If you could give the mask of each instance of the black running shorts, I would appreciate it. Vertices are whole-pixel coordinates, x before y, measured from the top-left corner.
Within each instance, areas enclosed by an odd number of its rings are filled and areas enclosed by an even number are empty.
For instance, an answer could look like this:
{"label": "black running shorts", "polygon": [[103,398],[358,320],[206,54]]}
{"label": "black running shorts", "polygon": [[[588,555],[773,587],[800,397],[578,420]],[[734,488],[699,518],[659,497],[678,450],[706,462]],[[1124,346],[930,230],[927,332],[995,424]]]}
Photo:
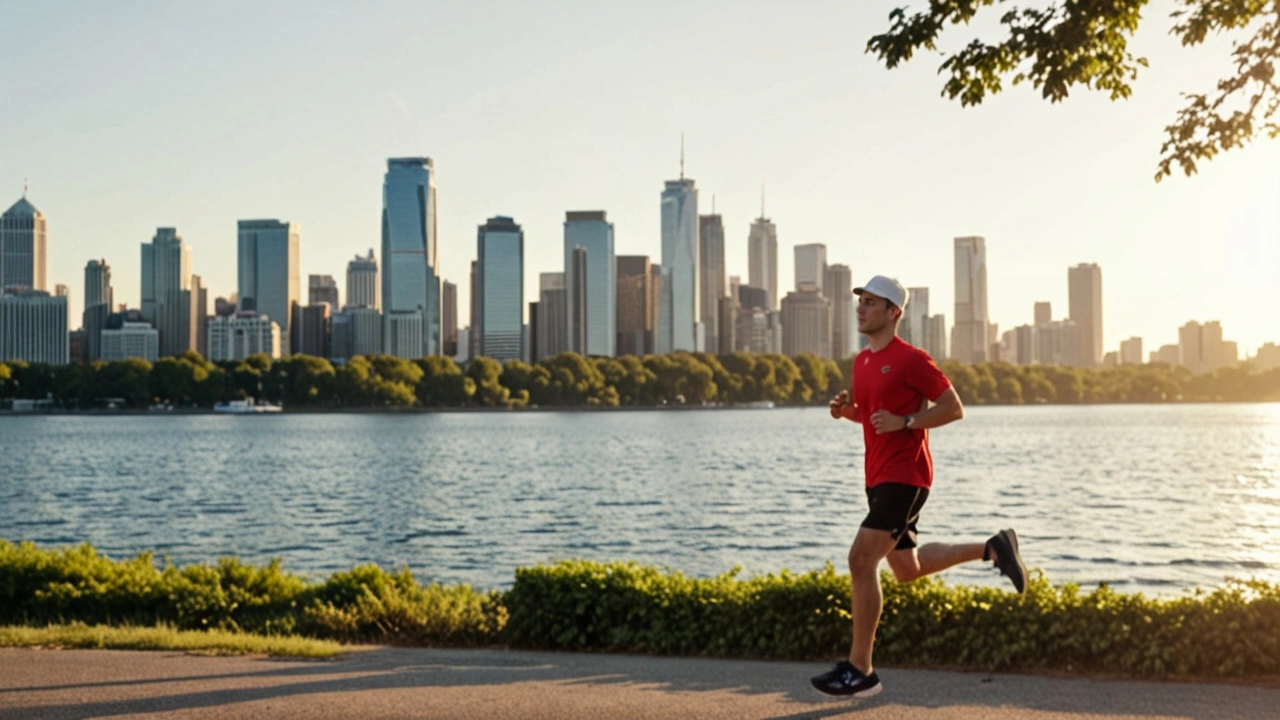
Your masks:
{"label": "black running shorts", "polygon": [[920,512],[930,492],[927,488],[897,483],[883,483],[867,489],[869,511],[861,526],[871,529],[888,531],[897,542],[895,550],[909,549],[917,546],[917,523]]}

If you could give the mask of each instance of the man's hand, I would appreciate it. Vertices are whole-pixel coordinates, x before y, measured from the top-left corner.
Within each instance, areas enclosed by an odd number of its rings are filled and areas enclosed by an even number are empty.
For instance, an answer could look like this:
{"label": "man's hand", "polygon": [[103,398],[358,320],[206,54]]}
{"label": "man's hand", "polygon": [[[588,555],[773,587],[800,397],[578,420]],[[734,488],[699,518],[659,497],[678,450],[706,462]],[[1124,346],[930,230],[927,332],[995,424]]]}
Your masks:
{"label": "man's hand", "polygon": [[878,410],[872,414],[870,419],[871,423],[876,430],[878,434],[899,431],[906,428],[906,422],[904,417],[898,416],[883,410]]}
{"label": "man's hand", "polygon": [[850,396],[848,390],[842,390],[829,404],[831,415],[834,420],[842,418],[843,408],[850,403]]}

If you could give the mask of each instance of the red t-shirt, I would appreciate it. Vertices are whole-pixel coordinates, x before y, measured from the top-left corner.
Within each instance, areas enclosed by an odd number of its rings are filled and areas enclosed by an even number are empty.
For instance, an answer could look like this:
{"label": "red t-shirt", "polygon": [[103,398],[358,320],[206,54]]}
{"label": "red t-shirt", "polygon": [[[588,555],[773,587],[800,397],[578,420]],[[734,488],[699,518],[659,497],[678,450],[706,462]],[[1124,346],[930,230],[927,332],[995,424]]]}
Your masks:
{"label": "red t-shirt", "polygon": [[918,413],[926,407],[926,402],[938,399],[952,385],[928,354],[895,336],[887,346],[877,352],[865,348],[854,359],[853,386],[851,393],[856,404],[845,405],[843,414],[846,418],[864,425],[866,487],[892,482],[927,488],[931,486],[933,474],[932,461],[928,446],[928,431],[919,429],[894,431],[878,434],[869,421],[871,414],[882,409],[899,416]]}

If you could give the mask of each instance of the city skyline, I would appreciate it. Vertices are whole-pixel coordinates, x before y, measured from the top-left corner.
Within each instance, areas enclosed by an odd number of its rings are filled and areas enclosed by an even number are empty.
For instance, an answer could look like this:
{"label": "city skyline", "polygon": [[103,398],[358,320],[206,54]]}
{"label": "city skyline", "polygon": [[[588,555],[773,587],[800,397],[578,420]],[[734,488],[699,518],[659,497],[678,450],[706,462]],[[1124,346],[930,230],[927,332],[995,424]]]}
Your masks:
{"label": "city skyline", "polygon": [[[964,109],[937,97],[937,78],[929,59],[889,73],[861,51],[864,39],[886,28],[891,3],[797,6],[792,13],[748,0],[729,15],[692,7],[678,29],[657,8],[513,8],[493,19],[477,8],[373,3],[360,15],[255,7],[261,22],[246,31],[235,3],[151,10],[80,2],[14,8],[0,32],[0,43],[26,70],[0,80],[8,96],[29,98],[25,112],[0,118],[0,133],[13,138],[0,181],[17,199],[23,178],[31,177],[31,201],[49,217],[49,283],[75,284],[86,259],[103,256],[112,264],[117,301],[137,302],[140,273],[128,250],[162,226],[177,226],[196,254],[197,270],[216,296],[235,288],[235,257],[224,249],[238,217],[288,217],[304,230],[301,274],[337,274],[353,253],[378,244],[379,178],[386,158],[429,154],[441,170],[439,277],[465,284],[475,225],[497,214],[519,217],[526,233],[526,302],[541,270],[557,270],[563,211],[583,207],[605,209],[616,227],[616,254],[660,256],[660,221],[653,209],[653,188],[676,173],[679,133],[687,131],[688,168],[724,219],[727,275],[748,276],[745,241],[764,180],[780,239],[778,295],[793,275],[791,245],[825,242],[831,261],[850,265],[856,283],[880,272],[932,290],[935,311],[952,314],[951,237],[981,234],[989,243],[990,319],[1004,329],[1027,323],[1035,300],[1069,307],[1061,268],[1097,262],[1108,274],[1104,348],[1138,335],[1152,348],[1173,342],[1187,317],[1219,318],[1249,352],[1275,337],[1274,324],[1262,309],[1279,303],[1280,142],[1260,142],[1208,164],[1194,178],[1150,182],[1164,126],[1186,92],[1213,86],[1223,42],[1187,54],[1154,23],[1137,34],[1133,50],[1152,59],[1126,103],[1082,91],[1051,107],[1028,88],[1015,88],[978,108]],[[494,30],[537,27],[482,59],[470,51]],[[584,26],[615,38],[609,46],[573,44]],[[209,29],[190,39],[165,31],[186,24]],[[440,31],[431,44],[412,42],[422,26]],[[495,99],[505,93],[523,112],[509,113]],[[1190,300],[1202,286],[1234,289]],[[460,292],[459,315],[468,318],[468,294]],[[574,63],[565,62],[565,46],[581,48]],[[280,39],[270,29],[282,25],[298,31]],[[655,45],[672,49],[655,60]]]}

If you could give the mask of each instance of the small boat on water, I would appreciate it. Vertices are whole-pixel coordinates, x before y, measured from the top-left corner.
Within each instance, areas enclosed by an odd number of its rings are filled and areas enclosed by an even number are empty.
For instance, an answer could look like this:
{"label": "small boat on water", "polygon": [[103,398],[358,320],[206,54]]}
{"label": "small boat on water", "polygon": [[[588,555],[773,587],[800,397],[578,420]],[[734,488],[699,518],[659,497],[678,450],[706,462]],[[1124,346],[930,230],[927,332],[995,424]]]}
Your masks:
{"label": "small boat on water", "polygon": [[760,401],[752,401],[744,404],[743,407],[750,409],[772,409],[776,407],[774,401],[768,400],[762,400]]}
{"label": "small boat on water", "polygon": [[281,405],[261,404],[256,404],[254,398],[246,398],[231,401],[226,403],[216,403],[213,409],[215,413],[246,414],[273,413],[278,413],[282,411]]}

